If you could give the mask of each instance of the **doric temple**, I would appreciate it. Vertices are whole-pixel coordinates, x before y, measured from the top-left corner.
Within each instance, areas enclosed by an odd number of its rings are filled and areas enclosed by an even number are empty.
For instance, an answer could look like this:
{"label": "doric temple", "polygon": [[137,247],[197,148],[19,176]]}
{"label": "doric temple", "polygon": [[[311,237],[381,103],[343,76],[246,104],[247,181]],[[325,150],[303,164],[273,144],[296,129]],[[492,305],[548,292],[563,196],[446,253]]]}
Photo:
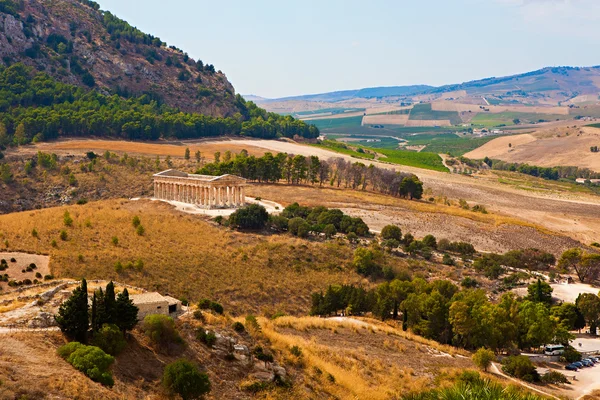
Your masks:
{"label": "doric temple", "polygon": [[246,179],[238,176],[226,174],[227,175],[217,176],[190,174],[172,169],[170,169],[153,175],[154,183],[154,196],[156,199],[176,201],[195,205],[205,208],[233,208],[245,205],[244,189],[247,184]]}

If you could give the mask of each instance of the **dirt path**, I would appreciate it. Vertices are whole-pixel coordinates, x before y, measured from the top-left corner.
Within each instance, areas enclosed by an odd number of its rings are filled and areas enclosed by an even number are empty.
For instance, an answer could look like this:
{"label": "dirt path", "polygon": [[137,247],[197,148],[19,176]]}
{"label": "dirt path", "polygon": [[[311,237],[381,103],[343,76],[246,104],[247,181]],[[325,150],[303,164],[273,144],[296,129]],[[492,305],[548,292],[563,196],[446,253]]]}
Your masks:
{"label": "dirt path", "polygon": [[514,382],[519,385],[527,388],[537,393],[559,400],[561,400],[560,398],[545,392],[535,387],[524,382],[509,376],[503,373],[496,363],[492,363],[490,370],[491,373],[501,376],[509,380]]}

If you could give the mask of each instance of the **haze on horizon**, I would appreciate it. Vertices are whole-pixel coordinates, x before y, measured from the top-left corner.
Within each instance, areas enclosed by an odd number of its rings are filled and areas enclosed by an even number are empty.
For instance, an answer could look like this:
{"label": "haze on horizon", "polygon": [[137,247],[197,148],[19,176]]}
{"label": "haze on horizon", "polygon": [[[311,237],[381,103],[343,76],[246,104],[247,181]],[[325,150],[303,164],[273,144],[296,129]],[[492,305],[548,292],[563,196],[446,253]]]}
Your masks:
{"label": "haze on horizon", "polygon": [[550,66],[588,66],[600,64],[594,50],[600,43],[600,2],[592,0],[431,0],[420,2],[377,0],[367,3],[358,0],[300,1],[280,2],[272,0],[243,1],[239,0],[212,1],[172,0],[167,4],[158,0],[100,0],[101,9],[110,11],[144,31],[184,50],[192,57],[214,65],[225,73],[238,93],[257,95],[270,98],[379,86],[426,84],[436,86],[495,76],[511,75]]}

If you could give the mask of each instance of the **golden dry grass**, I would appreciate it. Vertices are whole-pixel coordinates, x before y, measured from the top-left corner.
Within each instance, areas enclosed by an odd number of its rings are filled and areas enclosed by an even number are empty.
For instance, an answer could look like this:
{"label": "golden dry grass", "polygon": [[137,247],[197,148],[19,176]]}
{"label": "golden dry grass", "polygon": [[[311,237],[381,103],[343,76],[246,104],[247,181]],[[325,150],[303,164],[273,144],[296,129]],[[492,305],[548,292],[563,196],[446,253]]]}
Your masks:
{"label": "golden dry grass", "polygon": [[[306,313],[311,292],[335,283],[356,283],[362,280],[350,267],[353,250],[346,244],[333,241],[324,243],[307,241],[284,235],[267,236],[249,233],[240,233],[216,226],[199,217],[181,213],[163,202],[111,200],[76,206],[52,208],[0,216],[0,230],[9,244],[9,251],[41,252],[51,255],[50,268],[54,276],[77,278],[84,276],[89,279],[110,279],[196,301],[204,297],[223,302],[227,309],[240,313],[252,311]],[[144,236],[137,235],[131,221],[134,215],[138,215],[145,230]],[[66,209],[74,220],[73,227],[65,227],[62,220]],[[144,264],[140,271],[126,266],[138,260]],[[121,274],[115,271],[115,262],[121,262],[125,269]],[[62,241],[58,235],[63,228],[68,234],[68,240]],[[39,233],[39,238],[33,238],[30,231],[35,228]],[[118,245],[112,245],[112,237],[118,237]]]}
{"label": "golden dry grass", "polygon": [[391,114],[385,115],[368,115],[364,117],[363,116],[362,125],[376,124],[391,125],[405,125],[408,120],[408,114]]}
{"label": "golden dry grass", "polygon": [[183,158],[185,153],[185,149],[189,147],[192,159],[196,151],[200,151],[203,157],[209,160],[213,160],[213,156],[216,151],[223,153],[228,150],[234,153],[239,153],[242,149],[246,149],[250,154],[259,156],[264,154],[264,150],[256,147],[239,145],[234,142],[223,141],[218,143],[212,142],[205,143],[197,141],[193,142],[189,141],[173,142],[135,142],[115,140],[85,140],[78,139],[74,140],[64,140],[28,146],[25,149],[39,150],[47,152],[65,151],[78,152],[83,152],[93,150],[99,152],[103,152],[107,150],[114,152],[125,152],[131,154],[137,154],[179,157]]}
{"label": "golden dry grass", "polygon": [[[271,342],[272,346],[283,354],[289,354],[289,350],[293,345],[302,349],[302,360],[304,371],[327,392],[336,398],[345,399],[365,398],[372,399],[383,399],[396,398],[408,392],[416,392],[426,389],[436,380],[440,385],[444,378],[441,373],[456,368],[466,368],[471,367],[470,359],[459,356],[441,355],[434,350],[441,345],[371,320],[368,326],[362,326],[350,321],[338,321],[308,317],[299,318],[291,317],[282,317],[274,320],[268,320],[263,318],[259,320],[264,336]],[[335,383],[330,382],[327,377],[330,373],[334,377]]]}

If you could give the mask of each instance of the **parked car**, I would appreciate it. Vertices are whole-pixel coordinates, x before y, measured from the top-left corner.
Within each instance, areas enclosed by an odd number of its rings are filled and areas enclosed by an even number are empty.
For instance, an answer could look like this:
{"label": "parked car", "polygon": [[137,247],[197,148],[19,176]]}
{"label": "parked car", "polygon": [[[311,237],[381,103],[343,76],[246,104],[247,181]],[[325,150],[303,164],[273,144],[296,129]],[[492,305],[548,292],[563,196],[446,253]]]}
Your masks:
{"label": "parked car", "polygon": [[579,368],[575,365],[573,364],[569,364],[565,366],[565,369],[568,370],[573,371],[577,371],[578,369]]}
{"label": "parked car", "polygon": [[572,363],[572,365],[576,366],[578,368],[583,368],[584,366],[585,365],[581,362],[580,361]]}
{"label": "parked car", "polygon": [[598,363],[597,362],[597,360],[596,360],[592,357],[587,357],[586,360],[588,360],[592,362],[594,364]]}
{"label": "parked car", "polygon": [[596,362],[596,363],[600,362],[600,358],[596,357],[589,357],[591,360]]}
{"label": "parked car", "polygon": [[590,367],[594,365],[591,361],[587,359],[584,359],[580,361],[584,364],[585,367]]}

